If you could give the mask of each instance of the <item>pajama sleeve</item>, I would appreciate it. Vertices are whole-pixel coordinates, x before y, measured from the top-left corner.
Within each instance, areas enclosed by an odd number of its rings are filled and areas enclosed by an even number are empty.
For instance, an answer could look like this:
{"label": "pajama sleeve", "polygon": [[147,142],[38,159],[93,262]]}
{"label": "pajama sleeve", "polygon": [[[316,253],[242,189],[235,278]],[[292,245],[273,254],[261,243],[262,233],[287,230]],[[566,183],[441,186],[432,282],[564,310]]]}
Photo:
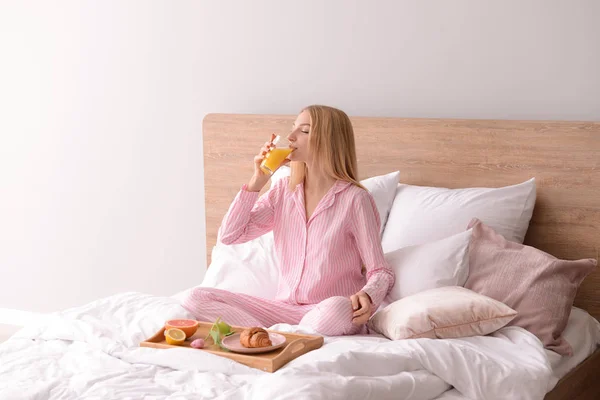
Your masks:
{"label": "pajama sleeve", "polygon": [[363,264],[366,269],[367,284],[361,289],[370,296],[375,309],[379,306],[394,284],[395,276],[393,271],[385,259],[381,245],[380,224],[380,218],[373,197],[366,190],[359,193],[354,200],[353,212],[351,224],[351,229],[361,256]]}
{"label": "pajama sleeve", "polygon": [[222,222],[218,235],[221,242],[226,245],[243,243],[254,239],[272,230],[274,225],[274,220],[275,208],[281,195],[287,186],[288,179],[281,179],[274,184],[269,191],[265,193],[259,198],[259,192],[246,191],[246,185],[243,186],[234,199]]}

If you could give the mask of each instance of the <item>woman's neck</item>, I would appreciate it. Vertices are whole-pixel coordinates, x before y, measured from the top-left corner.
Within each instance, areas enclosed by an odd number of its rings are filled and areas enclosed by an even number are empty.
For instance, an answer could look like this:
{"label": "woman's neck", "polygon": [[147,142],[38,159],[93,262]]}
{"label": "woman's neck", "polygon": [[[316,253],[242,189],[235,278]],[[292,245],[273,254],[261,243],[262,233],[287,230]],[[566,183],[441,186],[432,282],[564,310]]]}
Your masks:
{"label": "woman's neck", "polygon": [[304,182],[304,189],[313,192],[320,193],[328,191],[331,187],[336,181],[336,179],[330,176],[320,172],[307,168],[305,177]]}

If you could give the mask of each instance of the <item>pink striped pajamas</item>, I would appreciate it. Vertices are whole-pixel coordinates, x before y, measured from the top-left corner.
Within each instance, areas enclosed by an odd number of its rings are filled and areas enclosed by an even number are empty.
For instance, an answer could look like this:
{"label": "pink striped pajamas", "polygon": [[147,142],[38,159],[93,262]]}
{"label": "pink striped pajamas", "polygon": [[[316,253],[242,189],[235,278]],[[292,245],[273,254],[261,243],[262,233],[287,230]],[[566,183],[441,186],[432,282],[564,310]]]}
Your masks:
{"label": "pink striped pajamas", "polygon": [[320,201],[310,218],[306,220],[303,185],[299,184],[294,192],[288,188],[289,177],[276,182],[269,191],[259,198],[258,193],[246,191],[244,186],[237,195],[223,221],[219,234],[221,242],[225,244],[243,243],[273,230],[275,247],[280,263],[280,276],[276,299],[271,300],[210,288],[195,288],[182,304],[200,320],[213,321],[219,316],[232,325],[268,327],[277,323],[308,325],[323,335],[344,335],[365,332],[365,326],[352,325],[353,311],[349,297],[363,289],[373,300],[372,311],[376,310],[394,283],[394,274],[384,258],[380,240],[380,220],[373,198],[369,192],[349,182],[338,180]]}

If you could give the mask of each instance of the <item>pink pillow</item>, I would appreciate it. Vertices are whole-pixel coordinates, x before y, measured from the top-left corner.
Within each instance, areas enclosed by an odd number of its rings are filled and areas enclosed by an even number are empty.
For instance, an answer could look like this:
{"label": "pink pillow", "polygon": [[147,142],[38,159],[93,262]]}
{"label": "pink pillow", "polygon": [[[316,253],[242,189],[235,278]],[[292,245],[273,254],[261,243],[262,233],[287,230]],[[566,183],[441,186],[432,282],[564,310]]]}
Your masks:
{"label": "pink pillow", "polygon": [[508,325],[514,325],[526,329],[537,336],[547,348],[563,355],[572,355],[571,346],[561,335],[566,326],[577,290],[582,281],[598,265],[595,259],[584,259],[573,261],[562,260],[542,251],[532,247],[508,241],[489,227],[477,219],[473,219],[467,229],[473,228],[469,254],[470,272],[465,287],[476,292],[500,301],[519,313]]}

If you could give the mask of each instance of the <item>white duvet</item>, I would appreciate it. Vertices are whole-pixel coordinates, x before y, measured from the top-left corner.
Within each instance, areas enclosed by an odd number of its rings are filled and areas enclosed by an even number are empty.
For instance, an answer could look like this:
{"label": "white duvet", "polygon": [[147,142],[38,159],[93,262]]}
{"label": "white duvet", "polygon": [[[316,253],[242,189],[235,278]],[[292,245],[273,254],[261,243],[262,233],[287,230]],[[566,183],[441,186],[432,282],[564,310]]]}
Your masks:
{"label": "white duvet", "polygon": [[[124,293],[95,301],[85,306],[55,314],[38,326],[26,327],[0,346],[0,399],[324,399],[435,399],[454,387],[451,393],[459,393],[471,399],[541,399],[555,383],[549,361],[539,340],[525,330],[515,327],[504,328],[490,336],[448,340],[419,339],[415,340],[391,341],[379,336],[361,336],[326,339],[323,347],[298,358],[274,373],[266,373],[205,352],[189,349],[161,349],[139,348],[139,342],[151,336],[170,318],[192,318],[174,298],[153,296],[136,293]],[[276,329],[294,331],[299,327],[280,325]]]}

